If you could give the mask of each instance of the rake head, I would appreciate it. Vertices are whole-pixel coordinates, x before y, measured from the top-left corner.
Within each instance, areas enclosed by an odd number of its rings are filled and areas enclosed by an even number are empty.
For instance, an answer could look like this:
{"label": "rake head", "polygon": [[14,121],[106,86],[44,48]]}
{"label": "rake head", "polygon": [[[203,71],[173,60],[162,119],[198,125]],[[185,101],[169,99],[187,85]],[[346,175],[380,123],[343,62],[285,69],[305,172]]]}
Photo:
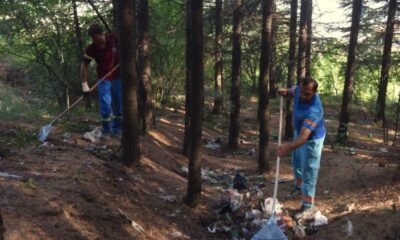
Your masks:
{"label": "rake head", "polygon": [[274,216],[271,216],[271,217],[267,224],[264,224],[262,228],[253,236],[252,240],[286,240],[288,239],[284,234],[280,228],[277,224]]}
{"label": "rake head", "polygon": [[47,125],[42,127],[39,132],[38,135],[38,140],[43,143],[47,138],[52,129],[52,125],[51,123]]}

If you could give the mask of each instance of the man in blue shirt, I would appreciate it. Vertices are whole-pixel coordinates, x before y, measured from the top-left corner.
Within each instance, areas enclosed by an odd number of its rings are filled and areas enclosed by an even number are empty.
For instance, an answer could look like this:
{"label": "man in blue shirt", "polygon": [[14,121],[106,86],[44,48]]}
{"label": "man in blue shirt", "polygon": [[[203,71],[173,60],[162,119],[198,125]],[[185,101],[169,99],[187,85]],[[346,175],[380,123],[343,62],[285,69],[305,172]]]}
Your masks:
{"label": "man in blue shirt", "polygon": [[286,144],[279,145],[277,153],[280,157],[284,156],[292,152],[292,162],[295,181],[295,191],[301,191],[302,195],[302,206],[299,213],[294,217],[298,219],[312,215],[316,212],[314,205],[314,199],[323,144],[326,132],[324,124],[323,109],[319,95],[317,94],[318,84],[313,78],[307,77],[301,80],[299,85],[288,89],[282,88],[278,90],[278,94],[288,97],[294,97],[293,115],[294,125],[294,140]]}

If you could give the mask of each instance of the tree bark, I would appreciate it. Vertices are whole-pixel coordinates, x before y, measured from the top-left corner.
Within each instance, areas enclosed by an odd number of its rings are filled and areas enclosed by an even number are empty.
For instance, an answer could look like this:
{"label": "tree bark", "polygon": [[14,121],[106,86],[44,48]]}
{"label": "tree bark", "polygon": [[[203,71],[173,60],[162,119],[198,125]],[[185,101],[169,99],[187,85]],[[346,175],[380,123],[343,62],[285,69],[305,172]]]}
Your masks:
{"label": "tree bark", "polygon": [[307,35],[307,29],[308,15],[309,2],[312,0],[301,0],[301,7],[300,20],[299,39],[298,56],[297,77],[297,84],[299,84],[300,80],[305,77],[306,69],[306,57]]}
{"label": "tree bark", "polygon": [[278,25],[277,27],[276,10],[276,2],[274,1],[271,12],[272,12],[271,35],[271,47],[270,58],[271,58],[270,62],[271,66],[270,68],[269,91],[269,97],[272,98],[276,98],[276,86],[277,76],[276,49],[277,31]]}
{"label": "tree bark", "polygon": [[392,45],[394,28],[396,11],[397,5],[397,0],[389,0],[389,9],[385,35],[384,49],[383,51],[381,72],[379,86],[378,96],[376,105],[375,122],[382,121],[385,126],[385,114],[386,102],[387,88],[389,76],[389,71],[391,63],[391,49]]}
{"label": "tree bark", "polygon": [[190,143],[189,162],[188,187],[187,190],[186,202],[191,206],[196,206],[201,194],[201,166],[202,158],[201,154],[202,142],[202,124],[203,118],[204,96],[203,60],[203,0],[197,0],[195,1],[191,1],[191,18],[191,56],[191,73],[192,87],[197,90],[191,92],[192,98],[190,106],[190,116],[191,126],[190,131],[191,139]]}
{"label": "tree bark", "polygon": [[223,83],[222,58],[222,0],[216,0],[215,15],[215,21],[216,23],[215,30],[215,74],[214,78],[215,84],[215,89],[214,102],[213,113],[218,115],[222,113],[223,109],[222,106],[223,102],[222,81]]}
{"label": "tree bark", "polygon": [[352,95],[354,76],[355,63],[357,43],[361,14],[362,4],[362,0],[353,0],[352,20],[350,38],[350,42],[348,52],[347,63],[345,75],[345,82],[343,92],[341,111],[340,116],[339,123],[339,127],[336,141],[343,144],[347,141],[349,117],[350,113],[350,106]]}
{"label": "tree bark", "polygon": [[119,3],[119,30],[120,48],[122,92],[123,114],[122,129],[123,127],[122,138],[122,162],[129,167],[138,166],[140,163],[139,132],[136,82],[137,78],[136,73],[136,67],[135,63],[136,57],[135,24],[135,0],[121,0]]}
{"label": "tree bark", "polygon": [[[291,88],[293,84],[295,77],[295,70],[296,64],[295,60],[296,48],[296,37],[297,15],[297,10],[298,0],[291,0],[291,8],[290,27],[289,29],[290,33],[289,56],[288,72],[287,83],[287,88]],[[293,138],[293,107],[292,98],[287,98],[286,103],[285,139],[286,140]]]}
{"label": "tree bark", "polygon": [[117,33],[119,28],[118,25],[118,0],[112,0],[113,10],[112,9],[113,19],[113,32],[116,33]]}
{"label": "tree bark", "polygon": [[258,169],[261,174],[270,170],[269,157],[269,126],[268,128],[269,122],[269,92],[270,70],[271,66],[272,34],[272,17],[273,19],[272,9],[274,4],[274,0],[267,0],[263,2],[262,13],[263,16],[262,21],[261,44],[260,68],[259,85],[259,120],[260,124],[259,129],[259,150]]}
{"label": "tree bark", "polygon": [[79,22],[79,17],[78,17],[76,0],[72,0],[73,9],[74,23],[75,34],[78,46],[78,52],[79,58],[81,57],[84,50],[83,42],[82,37],[81,30]]}
{"label": "tree bark", "polygon": [[305,74],[308,77],[310,77],[312,73],[311,72],[312,44],[312,17],[313,7],[312,0],[309,0],[308,12],[307,19],[307,38],[306,51]]}
{"label": "tree bark", "polygon": [[399,92],[398,103],[397,101],[396,117],[395,130],[392,146],[396,146],[396,143],[399,130],[399,123],[400,107],[400,94]]}
{"label": "tree bark", "polygon": [[149,24],[149,15],[148,0],[139,0],[138,24],[139,34],[139,57],[138,64],[140,77],[139,80],[140,89],[139,94],[141,103],[139,103],[140,109],[139,110],[140,119],[142,122],[142,131],[144,132],[148,131],[151,127],[152,119],[152,109],[151,86],[151,77],[150,54],[150,47]]}
{"label": "tree bark", "polygon": [[231,103],[230,112],[230,119],[229,134],[228,147],[233,150],[238,149],[239,147],[239,132],[240,98],[240,78],[241,56],[241,34],[242,28],[241,24],[242,18],[242,0],[234,0],[233,21],[233,26],[232,49],[232,82],[230,99]]}
{"label": "tree bark", "polygon": [[186,57],[185,55],[186,61],[186,68],[185,91],[185,127],[183,145],[183,154],[189,158],[190,146],[190,115],[191,93],[191,56],[191,19],[190,15],[191,9],[191,0],[187,0],[186,5]]}

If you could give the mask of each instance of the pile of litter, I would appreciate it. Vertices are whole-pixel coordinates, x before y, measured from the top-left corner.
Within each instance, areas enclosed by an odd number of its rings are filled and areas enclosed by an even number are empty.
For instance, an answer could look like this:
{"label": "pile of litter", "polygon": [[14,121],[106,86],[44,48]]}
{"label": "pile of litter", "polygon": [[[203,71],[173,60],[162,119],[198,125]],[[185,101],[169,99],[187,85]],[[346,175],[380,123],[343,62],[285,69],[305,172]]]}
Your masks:
{"label": "pile of litter", "polygon": [[[218,185],[216,188],[220,189],[223,194],[221,198],[216,202],[212,209],[214,216],[207,227],[209,232],[215,234],[221,234],[221,237],[226,237],[237,240],[246,239],[250,239],[267,223],[271,216],[273,199],[265,194],[267,180],[264,175],[249,176],[247,177],[241,173],[227,170],[223,171],[220,170],[210,171],[203,169],[202,174],[203,178],[209,182]],[[321,226],[328,224],[328,219],[319,211],[309,218],[296,220],[291,217],[292,213],[285,208],[278,200],[275,207],[276,220],[279,227],[286,236],[294,238],[303,238],[308,235],[316,233]]]}

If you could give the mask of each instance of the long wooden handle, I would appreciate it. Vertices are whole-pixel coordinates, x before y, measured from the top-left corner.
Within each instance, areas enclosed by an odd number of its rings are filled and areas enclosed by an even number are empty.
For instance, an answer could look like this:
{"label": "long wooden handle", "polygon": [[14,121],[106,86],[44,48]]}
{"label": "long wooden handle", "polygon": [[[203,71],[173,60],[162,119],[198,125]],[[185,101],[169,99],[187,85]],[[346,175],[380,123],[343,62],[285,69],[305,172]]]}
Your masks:
{"label": "long wooden handle", "polygon": [[[53,124],[63,117],[66,113],[73,109],[79,102],[83,100],[84,96],[82,94],[76,101],[70,105],[70,107],[65,110],[56,117],[51,123],[52,124]],[[92,92],[100,83],[102,81],[105,79],[115,71],[120,65],[119,62],[117,65],[99,80],[90,88],[89,92]]]}
{"label": "long wooden handle", "polygon": [[[275,210],[277,194],[279,178],[280,164],[280,158],[281,157],[277,156],[276,166],[275,181],[273,197],[272,213],[272,217],[275,213]],[[281,145],[282,125],[283,125],[282,121],[283,117],[283,96],[281,96],[280,99],[280,105],[279,120],[278,147]]]}

